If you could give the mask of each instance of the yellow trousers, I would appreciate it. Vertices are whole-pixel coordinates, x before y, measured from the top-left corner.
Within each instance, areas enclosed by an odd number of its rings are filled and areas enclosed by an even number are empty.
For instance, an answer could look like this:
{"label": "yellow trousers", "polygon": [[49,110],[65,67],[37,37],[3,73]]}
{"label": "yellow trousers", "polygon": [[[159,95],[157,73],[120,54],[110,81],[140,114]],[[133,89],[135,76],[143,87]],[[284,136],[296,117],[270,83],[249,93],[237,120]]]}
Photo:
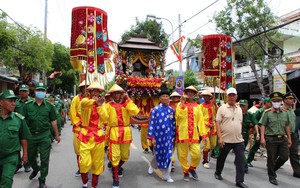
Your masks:
{"label": "yellow trousers", "polygon": [[79,154],[80,140],[78,138],[78,134],[77,133],[73,133],[73,143],[74,151],[77,156],[79,156]]}
{"label": "yellow trousers", "polygon": [[[200,148],[200,143],[194,143],[189,142],[185,143],[176,143],[177,147],[177,153],[178,159],[182,167],[183,172],[186,173],[188,172],[190,168],[194,169],[199,165],[202,156]],[[188,158],[188,154],[190,154],[190,166],[189,163]]]}
{"label": "yellow trousers", "polygon": [[92,174],[99,175],[103,173],[104,169],[104,142],[103,142],[96,144],[94,140],[94,137],[93,137],[88,141],[90,142],[86,143],[80,142],[80,158],[79,162],[80,170],[81,173],[87,173],[90,169],[92,172]]}
{"label": "yellow trousers", "polygon": [[203,142],[204,143],[203,147],[203,151],[208,151],[212,150],[216,147],[217,143],[217,135],[210,135],[204,139]]}
{"label": "yellow trousers", "polygon": [[128,161],[130,153],[130,143],[126,144],[119,144],[109,143],[109,151],[108,156],[111,163],[113,167],[117,167],[119,164],[120,160],[124,161],[124,162]]}
{"label": "yellow trousers", "polygon": [[142,126],[141,125],[140,137],[141,141],[142,149],[145,149],[150,148],[148,147],[152,145],[151,144],[149,140],[147,138],[148,131],[148,127]]}

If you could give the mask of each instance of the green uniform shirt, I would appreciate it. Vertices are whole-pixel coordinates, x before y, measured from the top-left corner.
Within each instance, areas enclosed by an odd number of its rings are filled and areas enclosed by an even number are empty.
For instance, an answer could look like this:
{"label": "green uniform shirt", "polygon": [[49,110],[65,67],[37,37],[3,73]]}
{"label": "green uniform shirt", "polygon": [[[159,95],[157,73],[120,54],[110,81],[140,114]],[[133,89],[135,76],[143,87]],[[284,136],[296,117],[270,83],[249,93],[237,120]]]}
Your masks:
{"label": "green uniform shirt", "polygon": [[37,134],[45,132],[50,130],[52,126],[50,122],[57,120],[57,117],[54,105],[44,100],[39,107],[35,99],[34,100],[27,102],[25,106],[24,105],[25,118],[26,120],[31,133]]}
{"label": "green uniform shirt", "polygon": [[1,159],[13,153],[18,152],[21,150],[21,145],[20,140],[27,139],[31,137],[31,135],[26,123],[24,116],[14,112],[13,111],[10,115],[5,118],[4,119],[1,115],[0,118],[0,159]]}
{"label": "green uniform shirt", "polygon": [[284,106],[283,108],[288,112],[290,120],[290,124],[288,125],[290,125],[290,129],[291,133],[295,133],[296,123],[296,116],[292,107],[289,108],[291,109],[286,109],[288,108]]}
{"label": "green uniform shirt", "polygon": [[266,109],[262,116],[259,122],[261,125],[265,126],[265,135],[284,135],[286,134],[285,130],[285,126],[289,126],[290,122],[290,118],[289,117],[288,112],[282,109],[281,108],[279,112],[277,112],[272,108],[271,108],[267,110]]}
{"label": "green uniform shirt", "polygon": [[265,110],[265,107],[264,106],[260,108],[254,113],[254,116],[258,122],[258,125],[261,125],[259,122]]}
{"label": "green uniform shirt", "polygon": [[257,120],[251,112],[247,111],[245,115],[243,115],[242,130],[243,133],[248,133],[250,125],[251,122],[253,124],[253,126],[258,124]]}
{"label": "green uniform shirt", "polygon": [[22,99],[17,99],[16,102],[16,106],[14,111],[19,113],[20,114],[24,116],[24,109],[25,103],[30,101],[33,100],[31,97],[26,97],[28,98],[24,101],[20,100]]}

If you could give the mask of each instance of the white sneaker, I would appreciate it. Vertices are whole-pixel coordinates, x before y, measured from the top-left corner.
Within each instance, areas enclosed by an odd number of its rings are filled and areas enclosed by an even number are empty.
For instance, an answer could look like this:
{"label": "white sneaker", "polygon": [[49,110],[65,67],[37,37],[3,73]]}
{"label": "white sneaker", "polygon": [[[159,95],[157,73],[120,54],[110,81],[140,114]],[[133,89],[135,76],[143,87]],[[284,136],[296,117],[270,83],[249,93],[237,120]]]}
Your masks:
{"label": "white sneaker", "polygon": [[209,163],[204,163],[203,166],[204,168],[209,169],[210,167]]}
{"label": "white sneaker", "polygon": [[154,170],[152,166],[151,165],[148,169],[148,174],[153,174]]}
{"label": "white sneaker", "polygon": [[173,183],[175,181],[171,178],[168,178],[166,181],[169,183]]}

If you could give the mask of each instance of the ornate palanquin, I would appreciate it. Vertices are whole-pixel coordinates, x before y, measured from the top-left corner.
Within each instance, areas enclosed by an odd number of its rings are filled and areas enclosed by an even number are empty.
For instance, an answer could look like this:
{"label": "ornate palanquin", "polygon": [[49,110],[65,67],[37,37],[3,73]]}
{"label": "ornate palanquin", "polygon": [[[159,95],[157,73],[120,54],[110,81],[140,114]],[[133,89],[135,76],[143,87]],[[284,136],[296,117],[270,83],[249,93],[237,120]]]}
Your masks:
{"label": "ornate palanquin", "polygon": [[130,39],[118,45],[119,51],[119,60],[115,62],[115,78],[117,83],[125,89],[135,102],[135,104],[140,108],[140,114],[137,116],[132,118],[132,123],[148,123],[149,116],[151,112],[152,108],[158,104],[158,94],[163,86],[164,88],[166,83],[164,67],[165,65],[165,49],[157,46],[151,41],[146,38],[130,38]]}

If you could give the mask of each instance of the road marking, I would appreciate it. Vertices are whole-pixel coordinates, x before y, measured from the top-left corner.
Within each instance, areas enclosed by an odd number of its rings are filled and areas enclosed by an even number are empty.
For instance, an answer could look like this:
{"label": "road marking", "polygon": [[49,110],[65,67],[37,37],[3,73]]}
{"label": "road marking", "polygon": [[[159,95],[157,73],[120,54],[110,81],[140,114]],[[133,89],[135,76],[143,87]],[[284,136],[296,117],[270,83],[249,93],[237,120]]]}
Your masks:
{"label": "road marking", "polygon": [[136,150],[137,148],[132,142],[131,144],[131,148]]}
{"label": "road marking", "polygon": [[[162,180],[163,177],[162,172],[158,169],[154,169],[155,174],[161,178]],[[145,156],[141,156],[142,159],[146,162],[149,167],[150,167],[150,162]]]}

